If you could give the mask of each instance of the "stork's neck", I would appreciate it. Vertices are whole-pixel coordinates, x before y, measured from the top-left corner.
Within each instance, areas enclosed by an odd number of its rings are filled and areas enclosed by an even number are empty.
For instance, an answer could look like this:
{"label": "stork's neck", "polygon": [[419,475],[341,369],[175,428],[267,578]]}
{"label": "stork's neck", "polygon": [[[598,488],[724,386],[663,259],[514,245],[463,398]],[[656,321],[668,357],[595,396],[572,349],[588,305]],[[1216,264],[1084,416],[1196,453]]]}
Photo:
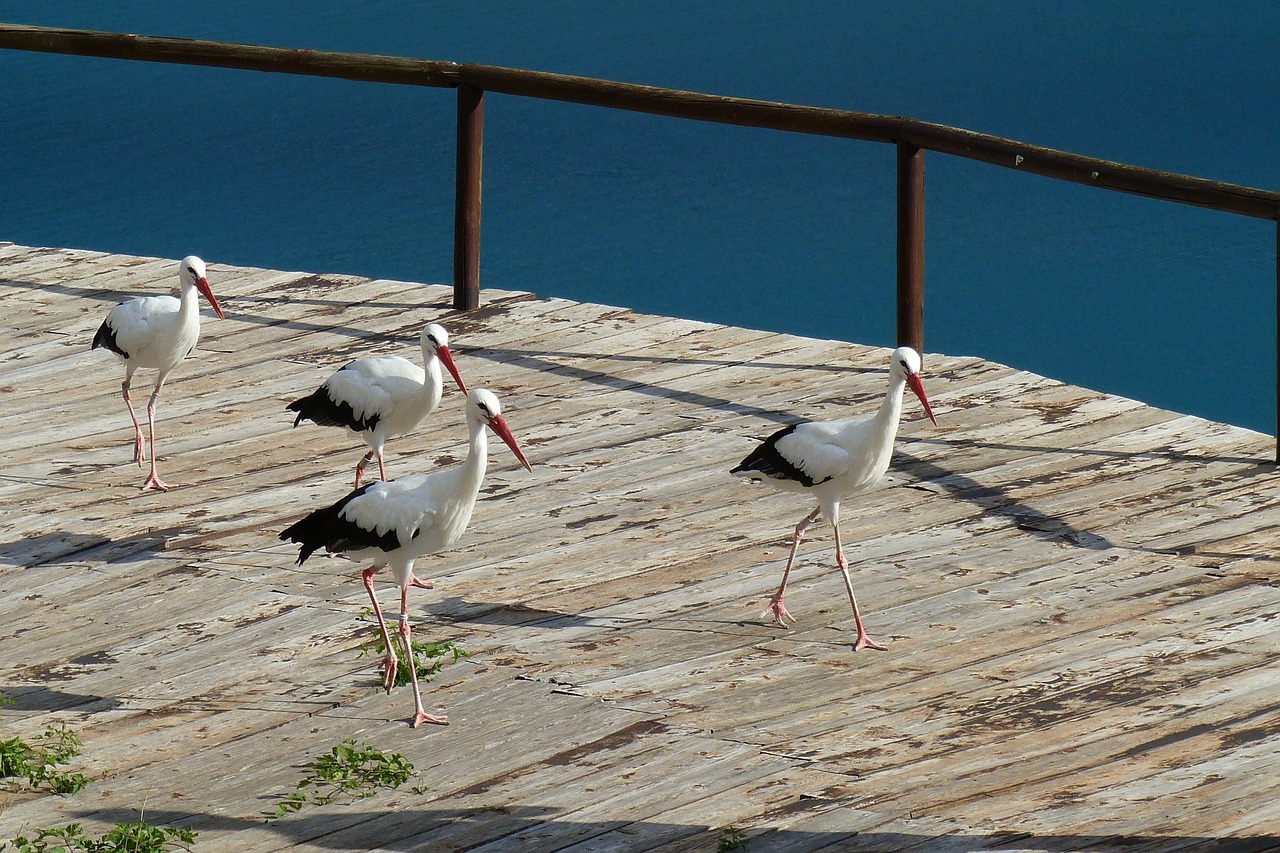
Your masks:
{"label": "stork's neck", "polygon": [[198,293],[196,287],[192,284],[182,281],[180,289],[180,302],[179,315],[184,321],[188,321],[194,316],[198,315]]}
{"label": "stork's neck", "polygon": [[481,420],[469,419],[470,438],[468,455],[462,466],[462,476],[467,482],[470,492],[474,493],[478,491],[487,467],[487,455],[488,445],[485,422]]}
{"label": "stork's neck", "polygon": [[427,378],[426,385],[430,386],[433,382],[437,387],[442,387],[443,377],[441,362],[436,352],[431,346],[424,344],[422,348],[423,363]]}
{"label": "stork's neck", "polygon": [[887,434],[890,444],[896,435],[903,404],[903,396],[906,385],[906,379],[895,372],[891,374],[886,395],[874,419],[878,431]]}

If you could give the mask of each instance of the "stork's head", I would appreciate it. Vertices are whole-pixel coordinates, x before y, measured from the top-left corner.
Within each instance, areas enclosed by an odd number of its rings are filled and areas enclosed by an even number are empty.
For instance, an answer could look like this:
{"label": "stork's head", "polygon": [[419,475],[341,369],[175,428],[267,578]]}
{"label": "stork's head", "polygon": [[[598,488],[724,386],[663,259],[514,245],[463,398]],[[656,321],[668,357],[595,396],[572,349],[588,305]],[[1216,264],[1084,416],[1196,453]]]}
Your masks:
{"label": "stork's head", "polygon": [[521,451],[501,414],[501,405],[496,395],[486,389],[478,388],[472,390],[468,396],[467,411],[469,419],[483,422],[503,440],[527,470],[533,470]]}
{"label": "stork's head", "polygon": [[180,263],[179,273],[181,286],[184,290],[193,286],[206,298],[219,318],[225,317],[208,283],[205,264],[199,257],[193,255],[185,257]]}
{"label": "stork's head", "polygon": [[433,355],[441,361],[453,377],[459,389],[466,395],[467,389],[453,360],[449,345],[449,335],[444,327],[435,323],[431,323],[426,326],[421,334],[421,343],[424,353]]}
{"label": "stork's head", "polygon": [[924,390],[920,376],[922,364],[921,356],[911,347],[904,346],[896,349],[892,354],[890,372],[892,377],[902,379],[918,398],[924,407],[926,413],[936,427],[937,423]]}

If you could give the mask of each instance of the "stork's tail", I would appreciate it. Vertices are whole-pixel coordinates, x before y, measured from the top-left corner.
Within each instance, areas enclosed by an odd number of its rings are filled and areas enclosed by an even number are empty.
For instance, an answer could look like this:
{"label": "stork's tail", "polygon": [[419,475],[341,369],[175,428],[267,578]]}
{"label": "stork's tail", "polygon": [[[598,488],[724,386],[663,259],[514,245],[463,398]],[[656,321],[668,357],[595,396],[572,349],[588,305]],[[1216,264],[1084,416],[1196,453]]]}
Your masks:
{"label": "stork's tail", "polygon": [[318,391],[307,397],[301,398],[291,403],[285,408],[290,411],[298,412],[292,427],[297,427],[303,420],[310,417],[309,411],[310,407],[309,403]]}
{"label": "stork's tail", "polygon": [[129,355],[118,343],[115,329],[111,326],[109,318],[101,324],[96,333],[91,346],[91,350],[103,347],[127,359]]}
{"label": "stork's tail", "polygon": [[[332,505],[313,511],[280,533],[279,538],[283,541],[290,541],[302,545],[296,565],[302,565],[311,554],[323,548],[333,553],[343,553],[354,546],[358,547],[361,529],[358,525],[342,517],[343,510],[350,502],[364,494],[379,481],[373,481],[353,491]],[[399,546],[396,532],[392,530],[386,532],[373,543],[377,546],[389,551]]]}
{"label": "stork's tail", "polygon": [[376,414],[370,415],[358,416],[349,402],[336,400],[331,396],[327,385],[323,385],[314,392],[289,404],[287,409],[298,413],[294,423],[295,428],[306,418],[321,426],[343,427],[358,432],[375,429],[380,417]]}
{"label": "stork's tail", "polygon": [[311,554],[325,546],[337,520],[337,510],[333,506],[314,511],[287,528],[278,535],[282,541],[290,541],[302,545],[296,565],[302,565]]}

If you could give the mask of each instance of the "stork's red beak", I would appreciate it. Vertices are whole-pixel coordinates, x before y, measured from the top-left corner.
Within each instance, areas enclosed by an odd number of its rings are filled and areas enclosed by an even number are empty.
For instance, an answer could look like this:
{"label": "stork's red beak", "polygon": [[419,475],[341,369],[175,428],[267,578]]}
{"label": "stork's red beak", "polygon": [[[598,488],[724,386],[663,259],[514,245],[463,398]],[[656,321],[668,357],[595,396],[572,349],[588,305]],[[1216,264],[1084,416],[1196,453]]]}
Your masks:
{"label": "stork's red beak", "polygon": [[195,280],[195,285],[201,294],[206,298],[217,315],[221,319],[225,319],[223,312],[214,295],[206,278],[202,277]]}
{"label": "stork's red beak", "polygon": [[437,355],[453,377],[459,388],[464,395],[468,393],[467,389],[453,360],[448,346],[443,346],[436,350]]}
{"label": "stork's red beak", "polygon": [[913,392],[919,399],[923,406],[928,416],[936,427],[937,423],[926,395],[922,382],[918,373],[912,373],[907,376],[907,383]]}
{"label": "stork's red beak", "polygon": [[499,415],[493,417],[488,420],[488,424],[494,431],[507,445],[527,470],[532,471],[531,466],[522,453],[517,444],[504,419]]}

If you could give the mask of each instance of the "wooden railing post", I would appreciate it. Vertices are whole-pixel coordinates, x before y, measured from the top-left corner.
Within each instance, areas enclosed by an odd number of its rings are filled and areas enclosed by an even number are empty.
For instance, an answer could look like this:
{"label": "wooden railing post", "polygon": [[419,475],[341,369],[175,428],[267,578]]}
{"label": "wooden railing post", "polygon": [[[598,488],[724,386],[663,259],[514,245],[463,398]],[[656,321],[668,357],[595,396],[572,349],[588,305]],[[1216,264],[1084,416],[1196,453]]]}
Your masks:
{"label": "wooden railing post", "polygon": [[479,249],[481,218],[483,143],[484,90],[461,84],[457,91],[457,145],[453,307],[458,310],[470,310],[479,306]]}
{"label": "wooden railing post", "polygon": [[912,346],[923,355],[924,289],[924,150],[910,143],[897,142],[897,346]]}

